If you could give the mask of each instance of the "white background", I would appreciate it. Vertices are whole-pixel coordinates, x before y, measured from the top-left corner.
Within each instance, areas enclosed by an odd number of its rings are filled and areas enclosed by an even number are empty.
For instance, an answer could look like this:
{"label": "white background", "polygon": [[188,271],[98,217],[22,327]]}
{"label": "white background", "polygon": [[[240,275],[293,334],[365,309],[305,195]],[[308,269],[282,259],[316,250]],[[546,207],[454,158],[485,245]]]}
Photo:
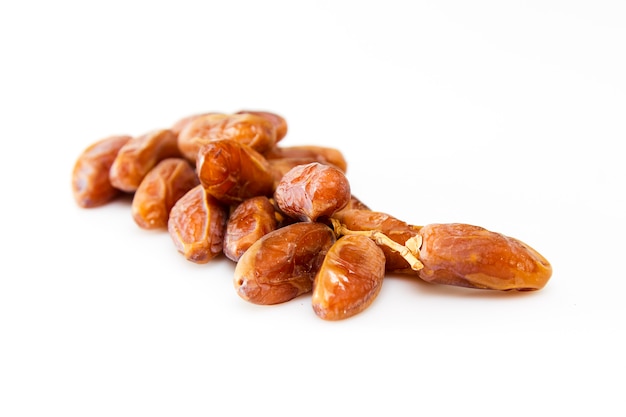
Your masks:
{"label": "white background", "polygon": [[[299,415],[478,415],[485,416],[570,415],[624,416],[626,284],[624,256],[625,214],[623,142],[626,136],[626,4],[622,1],[317,1],[166,1],[140,2],[127,0],[102,2],[44,1],[4,2],[0,8],[0,114],[3,149],[0,166],[2,237],[0,261],[0,416],[114,416]],[[234,265],[223,258],[199,267],[178,255],[167,233],[142,231],[132,222],[128,200],[91,210],[77,208],[70,192],[70,173],[76,157],[89,143],[115,133],[139,134],[170,125],[185,115],[206,111],[235,111],[246,108],[278,112],[290,123],[283,145],[312,144],[337,147],[345,154],[353,193],[373,208],[415,224],[458,222],[476,224],[520,239],[539,250],[554,265],[552,280],[536,293],[496,293],[430,285],[406,277],[390,276],[370,309],[343,322],[325,322],[313,314],[308,295],[279,306],[254,306],[237,297],[232,284]]]}

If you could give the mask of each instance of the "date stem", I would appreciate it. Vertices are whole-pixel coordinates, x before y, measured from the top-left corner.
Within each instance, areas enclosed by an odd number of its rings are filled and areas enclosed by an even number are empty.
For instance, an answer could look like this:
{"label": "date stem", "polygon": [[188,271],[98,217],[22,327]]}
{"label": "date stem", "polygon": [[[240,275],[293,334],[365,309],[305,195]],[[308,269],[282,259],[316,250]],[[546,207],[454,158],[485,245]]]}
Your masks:
{"label": "date stem", "polygon": [[418,271],[425,267],[418,258],[419,256],[419,249],[422,243],[421,236],[417,235],[410,238],[402,245],[394,241],[383,233],[376,230],[371,230],[357,231],[349,229],[337,219],[331,218],[330,220],[334,230],[338,236],[347,235],[360,235],[367,236],[380,246],[385,246],[398,253],[405,259],[413,270]]}

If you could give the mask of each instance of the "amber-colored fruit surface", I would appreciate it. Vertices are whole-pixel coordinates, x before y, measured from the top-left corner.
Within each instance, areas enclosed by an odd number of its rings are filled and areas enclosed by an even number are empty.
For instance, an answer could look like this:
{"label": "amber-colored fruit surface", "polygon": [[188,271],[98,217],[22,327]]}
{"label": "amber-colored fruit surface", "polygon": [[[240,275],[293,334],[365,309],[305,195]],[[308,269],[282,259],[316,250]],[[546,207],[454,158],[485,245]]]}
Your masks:
{"label": "amber-colored fruit surface", "polygon": [[176,136],[170,129],[160,129],[138,136],[134,137],[123,146],[119,151],[114,161],[109,174],[112,185],[121,190],[128,192],[135,192],[143,179],[152,168],[159,162],[164,159],[171,157],[179,157],[180,153],[178,149]]}
{"label": "amber-colored fruit surface", "polygon": [[207,112],[203,113],[199,113],[186,116],[176,121],[169,129],[178,137],[183,130],[192,122],[197,119],[211,114],[219,114],[215,112]]}
{"label": "amber-colored fruit surface", "polygon": [[228,139],[245,144],[262,153],[276,145],[276,129],[273,123],[266,118],[258,115],[248,113],[242,114],[229,114],[213,113],[198,117],[188,123],[180,132],[178,136],[178,146],[183,156],[192,162],[196,161],[200,148],[204,145],[213,141]]}
{"label": "amber-colored fruit surface", "polygon": [[312,296],[312,307],[317,316],[326,320],[339,320],[351,317],[361,312],[371,305],[381,289],[385,272],[385,256],[381,248],[369,238],[361,235],[350,235],[339,238],[329,250],[320,269],[315,278]]}
{"label": "amber-colored fruit surface", "polygon": [[274,198],[281,211],[294,218],[304,221],[315,221],[320,218],[330,216],[347,205],[351,198],[350,185],[344,173],[337,168],[315,162],[309,164],[296,166],[284,175],[278,184],[274,193]]}
{"label": "amber-colored fruit surface", "polygon": [[241,257],[236,265],[234,277],[234,284],[237,294],[244,299],[255,304],[276,304],[288,301],[300,295],[311,291],[314,279],[329,249],[335,241],[335,236],[332,230],[324,224],[311,222],[298,222],[275,230],[267,234],[253,244]]}
{"label": "amber-colored fruit surface", "polygon": [[273,124],[275,128],[276,134],[276,143],[283,139],[286,135],[288,131],[288,125],[286,119],[280,115],[272,112],[255,110],[242,110],[236,113],[239,114],[251,114],[265,118]]}
{"label": "amber-colored fruit surface", "polygon": [[117,196],[121,191],[113,186],[110,181],[109,176],[110,169],[119,151],[132,137],[128,135],[115,135],[100,140],[87,147],[78,157],[73,168],[72,175],[72,190],[75,201],[80,207],[87,208],[99,207],[107,203]]}
{"label": "amber-colored fruit surface", "polygon": [[276,229],[278,225],[274,206],[266,196],[259,196],[245,200],[234,209],[229,218],[227,224],[224,239],[224,246],[223,250],[226,257],[236,262],[252,244],[268,233]]}
{"label": "amber-colored fruit surface", "polygon": [[196,263],[207,263],[223,251],[223,240],[228,213],[228,209],[207,193],[201,185],[197,185],[180,198],[175,204],[170,212],[168,223],[168,231],[178,251],[184,255],[186,259]]}
{"label": "amber-colored fruit surface", "polygon": [[433,283],[498,290],[537,290],[543,288],[551,276],[552,268],[549,262],[537,251],[519,240],[477,226],[457,223],[449,224],[432,224],[422,227],[419,232],[423,240],[419,253],[424,268],[419,271],[420,278]]}
{"label": "amber-colored fruit surface", "polygon": [[133,196],[131,210],[134,221],[143,229],[153,229],[166,228],[170,211],[174,205],[182,196],[199,183],[198,179],[193,168],[187,160],[182,158],[166,158],[158,163],[144,178]]}
{"label": "amber-colored fruit surface", "polygon": [[268,160],[281,159],[309,160],[311,162],[319,162],[328,165],[332,165],[347,173],[347,161],[342,152],[335,148],[310,145],[302,145],[298,146],[289,146],[285,147],[281,146],[276,146],[263,154]]}
{"label": "amber-colored fruit surface", "polygon": [[275,188],[277,188],[279,183],[288,172],[292,169],[300,165],[305,165],[314,162],[318,162],[317,159],[310,157],[287,157],[283,158],[266,159],[271,168],[274,178]]}
{"label": "amber-colored fruit surface", "polygon": [[196,163],[196,169],[200,182],[209,194],[225,204],[237,204],[248,198],[262,195],[270,197],[274,189],[274,176],[271,168],[263,156],[248,145],[229,139],[209,142],[200,149]]}

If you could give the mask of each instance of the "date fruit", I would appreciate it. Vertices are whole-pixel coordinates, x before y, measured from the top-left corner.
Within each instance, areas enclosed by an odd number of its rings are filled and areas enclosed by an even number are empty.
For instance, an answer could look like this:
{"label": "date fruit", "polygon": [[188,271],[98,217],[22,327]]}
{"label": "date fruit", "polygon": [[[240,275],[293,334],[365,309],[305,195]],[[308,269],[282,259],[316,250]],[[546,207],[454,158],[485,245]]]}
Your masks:
{"label": "date fruit", "polygon": [[312,298],[312,307],[317,316],[326,320],[339,320],[351,317],[361,312],[370,306],[381,290],[385,273],[385,256],[381,248],[369,238],[361,235],[349,235],[338,238],[329,250],[320,269],[315,277]]}
{"label": "date fruit", "polygon": [[228,220],[225,233],[223,250],[226,257],[237,262],[243,254],[252,244],[271,231],[277,229],[278,225],[275,207],[266,196],[258,196],[245,200],[233,210]]}
{"label": "date fruit", "polygon": [[117,188],[126,192],[135,192],[145,176],[157,163],[166,158],[173,157],[179,157],[180,153],[178,149],[176,136],[173,131],[166,129],[159,129],[133,138],[124,145],[119,151],[111,167],[109,175],[112,185]]}
{"label": "date fruit", "polygon": [[72,173],[72,187],[73,195],[77,204],[81,207],[86,208],[91,208],[101,206],[107,203],[117,196],[122,191],[113,186],[110,181],[109,176],[110,169],[119,151],[133,137],[126,135],[115,135],[100,140],[87,147],[76,160]]}
{"label": "date fruit", "polygon": [[302,221],[315,221],[323,217],[329,217],[334,213],[347,205],[351,198],[350,185],[344,173],[340,170],[332,166],[315,162],[297,166],[286,173],[276,187],[274,198],[281,211],[287,215]]}
{"label": "date fruit", "polygon": [[196,161],[200,148],[204,145],[213,141],[228,139],[245,144],[262,153],[276,145],[276,129],[273,123],[266,118],[258,115],[248,113],[242,114],[228,114],[214,113],[198,117],[188,123],[180,132],[178,136],[178,146],[184,157],[192,162]]}
{"label": "date fruit", "polygon": [[144,178],[140,184],[132,199],[131,212],[134,220],[139,227],[146,229],[166,228],[170,212],[175,203],[192,188],[199,184],[195,171],[186,159],[180,158],[166,158],[158,163]]}
{"label": "date fruit", "polygon": [[432,283],[496,290],[518,290],[522,291],[539,290],[545,286],[552,274],[552,266],[539,252],[517,239],[477,226],[457,223],[449,224],[431,224],[422,227],[419,232],[422,242],[418,257],[425,267],[418,271],[419,278]]}
{"label": "date fruit", "polygon": [[221,204],[204,189],[201,185],[197,185],[180,198],[175,204],[170,212],[168,223],[168,231],[178,251],[184,255],[187,260],[201,264],[208,262],[223,251],[223,241],[228,212],[226,207]]}
{"label": "date fruit", "polygon": [[331,228],[321,223],[311,222],[297,222],[275,230],[265,235],[254,243],[241,257],[236,265],[234,277],[234,284],[237,294],[243,299],[256,304],[270,305],[288,301],[300,295],[311,291],[315,277],[322,264],[327,252],[335,241],[335,236]]}
{"label": "date fruit", "polygon": [[276,146],[270,150],[264,153],[264,155],[270,162],[275,159],[296,159],[308,160],[311,162],[319,162],[328,165],[332,165],[344,172],[347,172],[347,161],[342,152],[335,148],[310,145],[301,145],[299,146],[287,146],[289,147]]}
{"label": "date fruit", "polygon": [[189,115],[178,120],[169,128],[177,137],[180,135],[181,131],[185,129],[190,123],[199,118],[212,114],[218,114],[215,112],[208,112],[204,113],[200,113]]}
{"label": "date fruit", "polygon": [[262,195],[271,196],[274,189],[274,177],[271,167],[262,155],[246,144],[229,139],[210,142],[204,145],[199,151],[196,163],[196,169],[200,182],[207,191],[219,201],[226,204],[236,204],[248,198]]}
{"label": "date fruit", "polygon": [[283,139],[286,135],[288,130],[288,126],[285,118],[275,113],[265,111],[251,110],[241,110],[235,114],[250,114],[262,117],[268,120],[274,125],[276,133],[276,143]]}

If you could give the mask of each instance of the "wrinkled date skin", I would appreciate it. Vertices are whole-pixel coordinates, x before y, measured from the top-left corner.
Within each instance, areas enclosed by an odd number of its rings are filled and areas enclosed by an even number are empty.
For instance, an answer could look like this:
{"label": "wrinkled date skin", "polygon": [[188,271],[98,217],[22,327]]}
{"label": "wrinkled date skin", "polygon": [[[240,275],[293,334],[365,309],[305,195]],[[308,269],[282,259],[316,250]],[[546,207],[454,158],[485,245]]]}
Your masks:
{"label": "wrinkled date skin", "polygon": [[226,227],[223,250],[226,257],[237,262],[246,250],[255,242],[268,233],[276,229],[278,225],[274,206],[266,196],[259,196],[245,200],[234,209],[229,218]]}
{"label": "wrinkled date skin", "polygon": [[285,174],[294,168],[300,165],[304,165],[315,162],[319,162],[316,158],[306,157],[287,157],[283,158],[266,159],[272,170],[274,177],[274,182],[275,184],[274,189],[278,187],[278,185],[283,178]]}
{"label": "wrinkled date skin", "polygon": [[285,118],[275,113],[265,111],[251,110],[241,110],[235,114],[250,114],[262,117],[272,123],[275,128],[276,136],[276,143],[283,139],[286,135],[288,131],[288,125]]}
{"label": "wrinkled date skin", "polygon": [[344,172],[347,172],[347,161],[343,154],[338,149],[327,147],[307,145],[300,146],[292,146],[284,147],[276,146],[270,150],[264,153],[264,155],[270,162],[275,159],[280,159],[307,160],[310,162],[319,162],[328,165],[334,166]]}
{"label": "wrinkled date skin", "polygon": [[200,182],[210,194],[220,201],[226,204],[237,204],[246,199],[260,195],[271,196],[274,189],[274,176],[271,168],[263,156],[247,145],[230,139],[209,142],[200,149],[196,163],[196,169]]}
{"label": "wrinkled date skin", "polygon": [[347,205],[351,198],[350,185],[344,173],[335,167],[315,162],[309,164],[297,166],[286,173],[278,184],[274,193],[274,198],[281,211],[287,215],[302,221],[315,221],[323,217],[329,217],[334,213]]}
{"label": "wrinkled date skin", "polygon": [[196,263],[203,264],[208,262],[222,252],[224,235],[228,212],[227,208],[221,204],[205,191],[201,185],[197,185],[180,198],[175,204],[170,212],[168,223],[168,231],[178,251],[184,255],[186,259]]}
{"label": "wrinkled date skin", "polygon": [[198,117],[188,123],[180,132],[178,136],[178,146],[184,157],[192,162],[196,161],[200,148],[204,145],[213,141],[229,139],[245,144],[262,153],[273,147],[276,143],[276,129],[273,123],[266,118],[258,115],[248,113],[242,114],[224,114],[214,113]]}
{"label": "wrinkled date skin", "polygon": [[369,307],[380,292],[385,274],[385,256],[381,248],[368,237],[357,235],[341,236],[329,250],[320,269],[315,278],[312,297],[312,307],[317,316],[326,320],[340,320],[354,316]]}
{"label": "wrinkled date skin", "polygon": [[[416,236],[421,228],[421,226],[412,225],[400,220],[393,216],[382,212],[361,209],[360,203],[358,200],[353,203],[354,209],[345,209],[333,214],[333,217],[345,224],[348,229],[359,231],[368,231],[375,230],[381,232],[399,244],[403,244],[410,238]],[[381,246],[386,258],[386,272],[415,274],[415,273],[401,255],[388,247]]]}
{"label": "wrinkled date skin", "polygon": [[133,138],[124,145],[119,151],[114,161],[109,174],[110,180],[113,186],[126,192],[135,192],[143,179],[152,168],[159,162],[164,159],[171,157],[180,157],[180,153],[177,145],[177,138],[173,131],[166,129],[160,129]]}
{"label": "wrinkled date skin", "polygon": [[186,116],[176,121],[169,129],[178,137],[182,131],[190,124],[195,120],[202,117],[213,114],[219,114],[216,112],[207,112],[203,113],[199,113]]}
{"label": "wrinkled date skin", "polygon": [[131,212],[134,220],[139,227],[146,229],[153,229],[166,228],[170,211],[178,199],[199,183],[198,179],[193,168],[185,158],[166,158],[158,163],[143,179],[133,197],[131,208]]}
{"label": "wrinkled date skin", "polygon": [[109,202],[122,192],[113,186],[110,181],[109,176],[110,169],[119,151],[133,137],[126,135],[117,135],[108,137],[94,143],[85,149],[77,159],[73,168],[72,177],[72,191],[76,202],[80,207],[87,208],[99,207]]}
{"label": "wrinkled date skin", "polygon": [[474,288],[498,290],[519,290],[523,291],[538,290],[545,286],[552,274],[552,268],[549,262],[535,250],[519,240],[476,226],[457,223],[450,224],[432,224],[423,226],[418,233],[422,238],[422,244],[418,256],[425,267],[418,272],[420,278],[428,282]]}
{"label": "wrinkled date skin", "polygon": [[240,258],[235,268],[234,283],[237,294],[243,299],[256,304],[268,305],[286,302],[300,295],[311,291],[315,277],[324,260],[325,255],[335,241],[334,231],[322,223],[306,222],[298,222],[277,229],[265,235],[254,243]]}

